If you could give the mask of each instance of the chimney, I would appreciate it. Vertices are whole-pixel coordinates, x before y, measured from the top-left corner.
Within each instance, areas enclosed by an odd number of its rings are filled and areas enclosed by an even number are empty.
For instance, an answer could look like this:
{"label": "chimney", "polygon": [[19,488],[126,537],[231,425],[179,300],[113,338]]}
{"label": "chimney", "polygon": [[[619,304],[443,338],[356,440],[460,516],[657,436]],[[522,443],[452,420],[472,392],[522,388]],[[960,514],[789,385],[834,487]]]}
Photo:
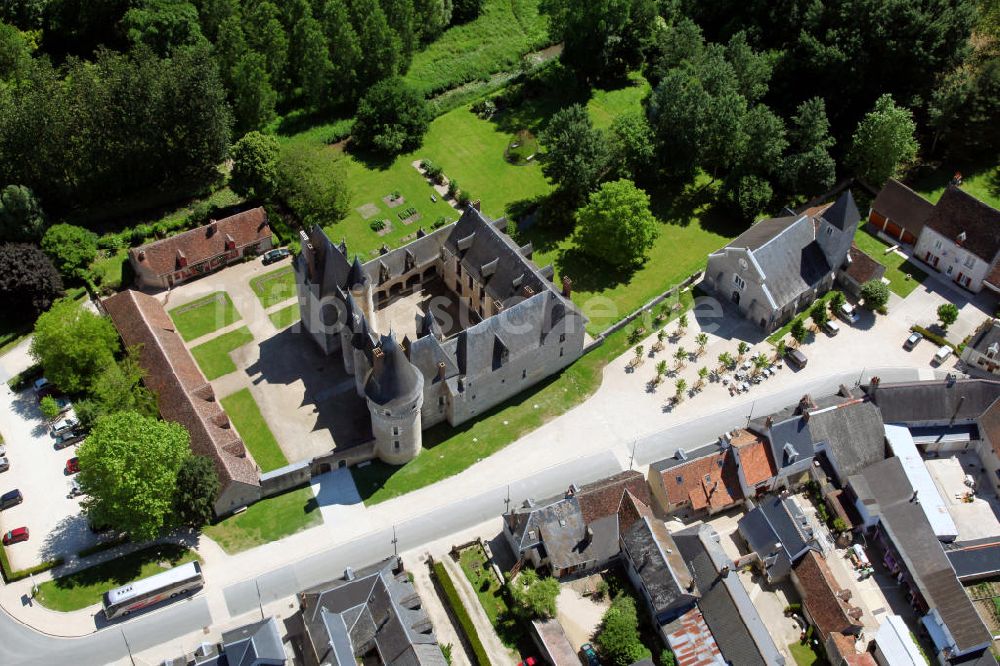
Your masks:
{"label": "chimney", "polygon": [[181,249],[177,249],[176,255],[176,259],[178,268],[183,268],[187,266],[187,259],[185,255]]}
{"label": "chimney", "polygon": [[593,541],[594,535],[594,531],[589,525],[586,529],[583,544],[588,545]]}
{"label": "chimney", "polygon": [[476,211],[480,211],[481,209],[481,200],[477,199],[478,200],[474,200],[471,204],[471,207],[475,209]]}
{"label": "chimney", "polygon": [[206,237],[212,237],[216,233],[217,229],[217,220],[211,219],[208,224],[206,228]]}
{"label": "chimney", "polygon": [[140,249],[138,252],[138,257],[139,261],[141,261],[145,260],[146,256],[145,250]]}
{"label": "chimney", "polygon": [[522,295],[526,298],[532,297],[535,293],[532,287],[526,284],[522,289]]}
{"label": "chimney", "polygon": [[967,235],[965,231],[961,231],[956,238],[956,245],[962,246],[967,239]]}
{"label": "chimney", "polygon": [[910,499],[910,503],[919,504],[919,501],[918,496],[919,492],[918,490],[914,490],[912,495]]}
{"label": "chimney", "polygon": [[805,411],[802,415],[802,419],[804,423],[808,423],[810,416],[811,413],[809,411]]}
{"label": "chimney", "polygon": [[373,375],[377,375],[381,373],[384,360],[384,354],[381,347],[375,347],[372,351],[372,371]]}
{"label": "chimney", "polygon": [[438,371],[438,378],[441,382],[445,380],[446,372],[446,364],[443,362],[439,362],[437,367]]}
{"label": "chimney", "polygon": [[387,244],[383,244],[379,249],[379,254],[381,255],[385,255],[389,253],[390,249]]}
{"label": "chimney", "polygon": [[572,279],[564,275],[562,278],[562,295],[567,298],[570,298],[572,291]]}
{"label": "chimney", "polygon": [[235,241],[231,234],[226,234],[225,241],[225,250],[234,250],[236,246]]}
{"label": "chimney", "polygon": [[719,572],[719,576],[723,579],[727,578],[730,572],[730,566],[727,564],[723,565]]}
{"label": "chimney", "polygon": [[765,427],[769,430],[772,428],[774,420],[773,421],[773,416],[769,415],[768,415],[765,420]]}
{"label": "chimney", "polygon": [[356,576],[354,571],[352,567],[349,566],[345,568],[343,579],[346,581],[351,581],[355,580]]}

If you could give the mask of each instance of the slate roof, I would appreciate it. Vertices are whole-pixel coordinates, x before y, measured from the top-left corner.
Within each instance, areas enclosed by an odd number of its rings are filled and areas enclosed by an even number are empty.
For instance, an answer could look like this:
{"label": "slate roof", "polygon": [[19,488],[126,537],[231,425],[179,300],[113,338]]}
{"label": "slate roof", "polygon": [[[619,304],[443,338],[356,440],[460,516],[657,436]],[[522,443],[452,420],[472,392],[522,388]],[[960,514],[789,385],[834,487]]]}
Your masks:
{"label": "slate roof", "polygon": [[853,281],[860,285],[873,280],[881,280],[885,273],[885,267],[858,248],[856,244],[852,243],[849,254],[851,260],[845,272]]}
{"label": "slate roof", "polygon": [[769,429],[762,427],[762,422],[755,422],[750,425],[752,429],[765,435],[770,443],[772,457],[778,470],[805,459],[813,457],[815,453],[814,439],[809,427],[809,422],[800,415],[795,415],[779,420],[777,416]]}
{"label": "slate roof", "polygon": [[757,506],[738,520],[738,528],[750,546],[759,556],[766,568],[771,569],[773,565],[779,570],[793,564],[804,550],[815,546],[815,538],[802,511],[792,497],[784,497],[769,495],[759,499]]}
{"label": "slate roof", "polygon": [[792,216],[764,219],[755,223],[728,244],[729,247],[745,248],[752,251],[757,250],[766,243],[770,242],[774,237],[801,220],[802,216]]}
{"label": "slate roof", "polygon": [[639,518],[622,536],[626,553],[641,580],[648,599],[657,615],[668,610],[687,594],[693,580],[688,570],[663,522],[647,515]]}
{"label": "slate roof", "polygon": [[146,267],[156,275],[162,275],[172,273],[180,268],[178,261],[178,252],[182,253],[187,260],[187,265],[192,266],[211,258],[224,253],[227,239],[232,239],[236,248],[241,248],[272,236],[264,208],[258,207],[152,243],[130,249],[129,257],[135,264]]}
{"label": "slate roof", "polygon": [[832,633],[850,633],[860,627],[860,610],[842,599],[844,590],[837,582],[823,557],[814,551],[810,551],[792,568],[799,583],[803,600],[803,605],[824,642]]}
{"label": "slate roof", "polygon": [[735,572],[724,576],[719,575],[721,568],[733,565],[719,543],[719,535],[710,525],[699,524],[671,534],[679,551],[688,565],[700,595],[698,606],[719,647],[722,654],[729,663],[750,666],[760,666],[785,663],[761,617]]}
{"label": "slate roof", "polygon": [[226,662],[230,666],[268,666],[285,664],[286,658],[276,618],[270,617],[223,633],[222,640]]}
{"label": "slate roof", "polygon": [[729,448],[721,449],[718,445],[712,444],[691,452],[685,462],[669,459],[653,465],[653,469],[659,472],[668,501],[672,506],[689,502],[693,510],[709,509],[713,512],[737,504],[743,497],[740,485],[735,457]]}
{"label": "slate roof", "polygon": [[977,199],[960,188],[950,185],[945,189],[930,215],[926,218],[926,225],[952,241],[957,241],[957,237],[964,232],[967,238],[960,245],[988,263],[992,263],[1000,247],[1000,211]]}
{"label": "slate roof", "polygon": [[812,220],[808,217],[802,216],[771,239],[753,251],[753,256],[766,277],[764,284],[777,305],[779,310],[819,282],[831,269],[819,244],[815,239],[815,231]]}
{"label": "slate roof", "polygon": [[376,362],[365,384],[365,392],[367,397],[380,406],[387,407],[402,404],[416,399],[421,393],[423,384],[422,379],[416,368],[409,361],[392,333],[381,337],[379,348],[382,355],[381,364]]}
{"label": "slate roof", "polygon": [[936,608],[948,629],[961,653],[983,643],[988,643],[991,637],[968,597],[920,505],[911,501],[912,490],[900,460],[894,457],[870,467],[849,481],[856,495],[871,513],[878,515],[882,529],[894,544],[910,575],[930,608]]}
{"label": "slate roof", "polygon": [[916,237],[918,237],[928,217],[935,207],[932,203],[898,181],[894,179],[889,179],[878,194],[872,205],[873,210],[900,226],[904,227]]}
{"label": "slate roof", "polygon": [[853,400],[834,407],[811,411],[808,426],[815,443],[826,441],[828,454],[836,460],[838,471],[844,476],[843,480],[868,466],[885,458],[885,444],[884,425],[878,408],[868,400]]}
{"label": "slate roof", "polygon": [[300,593],[302,612],[308,642],[317,660],[325,658],[323,662],[340,666],[354,666],[357,657],[363,657],[373,651],[383,664],[394,666],[445,666],[446,662],[433,633],[430,619],[422,608],[419,596],[407,578],[398,558],[394,557],[354,573],[352,579],[339,579]]}
{"label": "slate roof", "polygon": [[880,382],[874,391],[870,385],[864,388],[879,408],[884,422],[913,425],[952,420],[959,422],[974,420],[1000,397],[1000,382],[981,379],[958,379],[892,383]]}
{"label": "slate roof", "polygon": [[986,320],[968,345],[984,356],[992,345],[996,345],[1000,348],[1000,320]]}
{"label": "slate roof", "polygon": [[850,189],[846,189],[836,200],[821,213],[821,217],[827,222],[841,231],[848,231],[852,236],[856,230],[860,219],[860,215]]}
{"label": "slate roof", "polygon": [[965,544],[958,548],[949,548],[945,553],[960,580],[972,580],[988,576],[994,576],[1000,573],[1000,539],[989,539],[979,543]]}
{"label": "slate roof", "polygon": [[190,432],[192,452],[211,458],[224,489],[232,480],[259,486],[258,468],[252,456],[236,433],[215,397],[213,389],[186,348],[171,319],[158,300],[151,296],[132,290],[125,290],[103,301],[104,308],[108,312],[126,347],[140,345],[139,362],[145,372],[144,383],[156,395],[160,414],[166,420],[179,423]]}

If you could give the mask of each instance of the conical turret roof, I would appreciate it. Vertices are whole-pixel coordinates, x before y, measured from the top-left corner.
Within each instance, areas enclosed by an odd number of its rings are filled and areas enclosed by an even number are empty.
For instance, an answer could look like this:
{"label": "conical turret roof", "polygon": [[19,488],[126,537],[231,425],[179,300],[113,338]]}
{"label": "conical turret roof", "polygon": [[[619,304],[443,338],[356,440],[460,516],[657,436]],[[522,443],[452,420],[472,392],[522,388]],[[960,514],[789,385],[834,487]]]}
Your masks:
{"label": "conical turret roof", "polygon": [[347,277],[347,288],[350,289],[355,286],[365,284],[368,278],[357,255],[356,255],[353,263]]}
{"label": "conical turret roof", "polygon": [[374,363],[365,385],[365,392],[368,398],[379,405],[387,405],[412,400],[421,389],[421,378],[417,370],[409,361],[391,331],[388,335],[382,336],[379,345],[382,355],[381,361]]}

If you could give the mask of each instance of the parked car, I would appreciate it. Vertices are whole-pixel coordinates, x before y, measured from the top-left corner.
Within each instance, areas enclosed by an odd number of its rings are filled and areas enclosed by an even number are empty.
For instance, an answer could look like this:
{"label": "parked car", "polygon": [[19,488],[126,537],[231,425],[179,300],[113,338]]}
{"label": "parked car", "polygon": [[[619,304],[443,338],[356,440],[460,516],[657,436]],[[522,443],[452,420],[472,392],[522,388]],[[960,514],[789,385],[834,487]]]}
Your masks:
{"label": "parked car", "polygon": [[840,315],[848,322],[853,325],[859,320],[859,316],[854,306],[846,302],[841,304],[838,310]]}
{"label": "parked car", "polygon": [[286,248],[276,248],[278,249],[273,249],[266,252],[262,255],[262,261],[263,265],[268,265],[274,263],[292,255],[292,252]]}
{"label": "parked car", "polygon": [[836,336],[840,331],[840,327],[835,321],[831,320],[827,320],[822,327],[825,332],[830,336]]}
{"label": "parked car", "polygon": [[77,474],[80,470],[79,461],[77,457],[73,457],[66,461],[64,472],[67,475]]}
{"label": "parked car", "polygon": [[52,386],[48,379],[44,377],[42,377],[34,381],[33,385],[33,389],[36,394],[40,394],[46,391],[52,391]]}
{"label": "parked car", "polygon": [[947,345],[942,345],[935,353],[933,360],[937,365],[944,363],[951,355],[953,351],[951,347]]}
{"label": "parked car", "polygon": [[808,359],[802,351],[798,349],[788,348],[785,353],[785,357],[789,363],[800,369],[805,367],[808,361]]}
{"label": "parked car", "polygon": [[5,533],[2,539],[3,546],[9,545],[20,542],[27,541],[29,538],[29,528],[21,526]]}
{"label": "parked car", "polygon": [[0,496],[0,510],[4,510],[20,504],[23,500],[23,496],[19,489],[15,489]]}
{"label": "parked car", "polygon": [[84,435],[77,431],[69,431],[55,437],[54,448],[58,450],[77,443],[84,439]]}
{"label": "parked car", "polygon": [[66,417],[53,424],[50,431],[52,436],[57,436],[72,431],[80,425],[78,420],[76,418]]}
{"label": "parked car", "polygon": [[71,499],[83,494],[78,481],[74,479],[71,483],[69,492],[67,497]]}
{"label": "parked car", "polygon": [[904,343],[904,349],[908,350],[912,350],[924,337],[921,333],[917,332],[913,332],[906,340]]}
{"label": "parked car", "polygon": [[73,405],[70,399],[66,396],[61,394],[57,395],[53,394],[52,396],[57,404],[60,414],[65,413],[71,409]]}
{"label": "parked car", "polygon": [[588,666],[600,666],[601,663],[596,652],[596,651],[591,643],[584,643],[580,649],[581,653],[585,658]]}
{"label": "parked car", "polygon": [[0,445],[0,457],[6,457],[6,445]]}
{"label": "parked car", "polygon": [[539,666],[539,660],[535,657],[529,657],[521,662],[519,662],[518,666]]}
{"label": "parked car", "polygon": [[8,458],[4,456],[0,456],[0,472],[6,471],[10,469],[10,462]]}

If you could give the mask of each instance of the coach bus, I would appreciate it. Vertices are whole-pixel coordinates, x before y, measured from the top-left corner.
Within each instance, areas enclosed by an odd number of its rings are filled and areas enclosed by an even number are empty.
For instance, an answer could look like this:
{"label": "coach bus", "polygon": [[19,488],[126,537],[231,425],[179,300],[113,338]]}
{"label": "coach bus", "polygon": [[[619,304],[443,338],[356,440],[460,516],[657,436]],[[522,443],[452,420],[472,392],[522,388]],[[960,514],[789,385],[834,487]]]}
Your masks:
{"label": "coach bus", "polygon": [[106,618],[110,620],[152,605],[169,598],[173,598],[200,588],[204,582],[199,562],[193,561],[159,574],[154,575],[104,593],[103,598],[103,605]]}

